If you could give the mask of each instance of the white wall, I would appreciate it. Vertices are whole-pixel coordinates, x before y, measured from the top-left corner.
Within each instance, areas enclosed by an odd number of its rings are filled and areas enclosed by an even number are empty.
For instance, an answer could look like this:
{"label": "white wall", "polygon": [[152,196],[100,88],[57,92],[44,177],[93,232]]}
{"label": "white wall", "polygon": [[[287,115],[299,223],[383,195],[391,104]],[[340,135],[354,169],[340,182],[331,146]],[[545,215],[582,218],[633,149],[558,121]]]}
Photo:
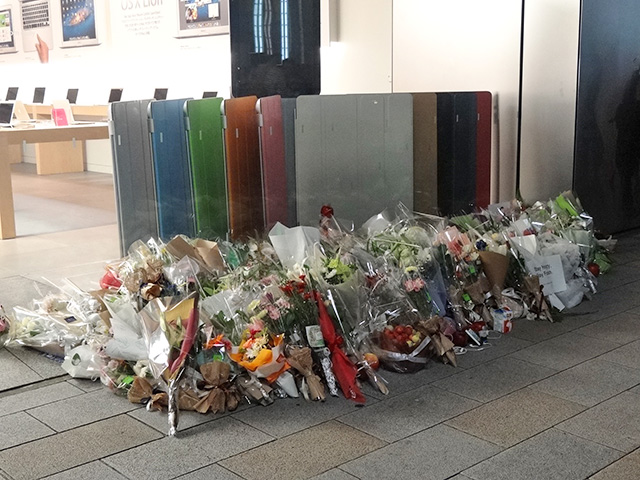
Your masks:
{"label": "white wall", "polygon": [[524,50],[521,153],[520,172],[520,193],[527,202],[550,198],[572,187],[577,74],[580,0],[537,0],[526,2]]}
{"label": "white wall", "polygon": [[323,45],[321,52],[321,94],[371,93],[390,93],[392,89],[392,2],[385,0],[332,0],[337,16],[329,20],[338,24],[331,28],[333,40],[330,45]]}
{"label": "white wall", "polygon": [[[61,34],[54,29],[55,36],[48,64],[40,64],[36,53],[23,52],[22,37],[19,31],[15,36],[19,53],[0,55],[0,70],[9,74],[0,75],[0,96],[11,86],[20,86],[19,99],[28,102],[32,99],[34,86],[47,86],[46,102],[65,97],[67,88],[79,88],[78,104],[104,104],[111,88],[123,88],[123,100],[151,98],[155,87],[169,88],[169,98],[200,97],[204,90],[216,90],[221,96],[229,97],[231,81],[229,34],[189,38],[176,38],[177,28],[176,24],[177,10],[175,0],[144,0],[130,2],[139,8],[126,8],[127,1],[115,0],[95,0],[101,45],[76,48],[60,48]],[[126,25],[131,14],[153,14],[154,22],[146,27],[147,31],[135,32]],[[54,0],[50,0],[53,26],[59,24],[59,12]],[[18,0],[11,0],[7,3],[13,6],[14,18],[18,12]]]}
{"label": "white wall", "polygon": [[[497,107],[494,112],[492,183],[492,200],[507,200],[514,196],[520,34],[521,0],[321,0],[324,9],[335,8],[331,29],[323,26],[321,81],[323,94],[385,92],[491,90]],[[63,97],[69,87],[80,87],[79,104],[104,103],[110,87],[123,87],[123,100],[152,96],[154,87],[169,87],[169,98],[201,95],[203,90],[217,90],[221,96],[229,97],[231,80],[229,35],[194,38],[174,38],[175,1],[171,0],[154,0],[155,6],[149,6],[160,20],[146,35],[137,35],[123,26],[125,12],[121,1],[95,0],[102,3],[104,28],[101,45],[70,49],[53,48],[49,65],[39,65],[36,55],[23,53],[0,55],[0,96],[10,86],[21,85],[19,99],[30,101],[35,86],[47,86],[47,101]],[[571,186],[579,0],[538,0],[526,2],[525,49],[521,178],[521,191],[527,200],[545,198]],[[87,148],[89,168],[104,172],[110,168],[104,142],[90,142]],[[333,43],[326,39],[330,29]],[[18,0],[10,0],[17,10]]]}
{"label": "white wall", "polygon": [[491,91],[498,108],[493,130],[492,200],[509,200],[515,194],[516,118],[518,94],[521,3],[514,0],[446,0],[394,0],[393,7],[393,92],[439,91]]}

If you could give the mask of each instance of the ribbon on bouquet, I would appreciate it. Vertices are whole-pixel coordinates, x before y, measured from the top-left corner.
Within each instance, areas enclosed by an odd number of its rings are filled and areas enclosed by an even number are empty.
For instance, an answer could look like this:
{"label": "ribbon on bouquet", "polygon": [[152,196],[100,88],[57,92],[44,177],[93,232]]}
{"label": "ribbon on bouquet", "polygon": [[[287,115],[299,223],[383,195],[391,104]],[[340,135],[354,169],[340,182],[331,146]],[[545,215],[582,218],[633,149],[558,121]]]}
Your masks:
{"label": "ribbon on bouquet", "polygon": [[325,341],[331,353],[331,358],[335,375],[342,391],[346,398],[351,399],[359,403],[364,403],[365,399],[357,384],[356,378],[357,374],[357,368],[340,347],[340,338],[337,334],[332,320],[329,315],[321,295],[318,291],[314,291],[314,298],[318,306],[319,317],[318,321]]}

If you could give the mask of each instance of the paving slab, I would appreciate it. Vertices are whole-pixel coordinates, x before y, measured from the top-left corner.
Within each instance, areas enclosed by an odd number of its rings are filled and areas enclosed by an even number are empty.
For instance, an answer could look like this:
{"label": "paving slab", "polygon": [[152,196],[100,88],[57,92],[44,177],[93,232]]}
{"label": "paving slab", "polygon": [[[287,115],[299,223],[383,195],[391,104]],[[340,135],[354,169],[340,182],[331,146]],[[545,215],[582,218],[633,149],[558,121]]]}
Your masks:
{"label": "paving slab", "polygon": [[627,344],[635,341],[640,340],[640,315],[632,312],[625,312],[607,318],[576,330],[575,333],[601,339],[620,344]]}
{"label": "paving slab", "polygon": [[616,348],[620,346],[620,344],[598,338],[589,337],[572,332],[570,332],[551,339],[534,345],[514,353],[512,356],[521,360],[559,370],[564,370]]}
{"label": "paving slab", "polygon": [[351,427],[335,421],[330,421],[291,435],[219,462],[223,466],[248,480],[262,480],[267,472],[278,472],[277,477],[303,479],[317,475],[348,461],[383,447],[386,443]]}
{"label": "paving slab", "polygon": [[[159,478],[172,478],[189,473],[228,457],[246,451],[273,440],[273,438],[228,416],[193,428],[172,437],[166,437],[103,459],[105,463],[131,479],[144,479],[155,480]],[[262,473],[272,471],[265,469]]]}
{"label": "paving slab", "polygon": [[428,385],[382,401],[341,417],[338,420],[387,442],[393,442],[411,435],[442,422],[450,418],[477,407],[480,403],[460,396],[434,386]]}
{"label": "paving slab", "polygon": [[549,429],[466,470],[461,473],[475,480],[527,480],[534,479],[557,480],[582,480],[586,478],[622,456],[621,452],[555,429]]}
{"label": "paving slab", "polygon": [[0,464],[5,472],[15,480],[33,480],[60,472],[101,458],[154,440],[161,436],[158,432],[132,418],[122,415],[84,426],[4,450],[0,454]]}
{"label": "paving slab", "polygon": [[94,461],[50,476],[44,477],[47,480],[85,480],[89,479],[112,480],[128,480],[128,479],[100,461]]}
{"label": "paving slab", "polygon": [[43,378],[16,357],[7,349],[0,348],[0,364],[2,367],[0,370],[0,392],[25,385],[40,381]]}
{"label": "paving slab", "polygon": [[545,379],[531,386],[531,388],[589,407],[593,406],[626,390],[640,384],[640,371],[597,358],[576,366]]}
{"label": "paving slab", "polygon": [[177,477],[176,480],[244,480],[228,470],[217,464],[213,464],[189,473],[183,476]]}
{"label": "paving slab", "polygon": [[58,383],[42,386],[35,385],[35,386],[7,392],[4,396],[0,397],[0,417],[6,415],[22,411],[82,394],[83,391],[65,382]]}
{"label": "paving slab", "polygon": [[4,450],[11,447],[25,443],[54,434],[55,432],[42,423],[30,416],[24,412],[19,412],[13,414],[0,417],[0,450]]}
{"label": "paving slab", "polygon": [[602,470],[590,478],[590,480],[637,480],[640,476],[640,449],[638,449],[606,467]]}
{"label": "paving slab", "polygon": [[312,477],[311,480],[358,480],[358,478],[344,471],[337,468],[333,468],[319,475]]}
{"label": "paving slab", "polygon": [[465,397],[482,402],[488,402],[512,392],[554,374],[558,370],[522,361],[509,355],[461,372],[455,375],[436,382],[433,385]]}
{"label": "paving slab", "polygon": [[444,425],[438,425],[397,442],[340,466],[341,469],[362,479],[393,480],[400,478],[408,480],[418,479],[441,480],[446,479],[467,468],[501,451],[500,447]]}
{"label": "paving slab", "polygon": [[584,406],[528,388],[525,388],[471,410],[445,422],[447,425],[506,448],[510,447],[551,427],[585,410]]}
{"label": "paving slab", "polygon": [[83,394],[27,410],[29,414],[38,419],[58,432],[71,429],[110,417],[116,416],[133,410],[143,408],[138,404],[132,404],[125,398],[114,394],[106,388],[98,391]]}
{"label": "paving slab", "polygon": [[63,360],[59,358],[55,358],[48,356],[37,350],[26,347],[12,347],[7,349],[15,356],[28,366],[42,378],[46,379],[67,376],[67,373],[61,366]]}
{"label": "paving slab", "polygon": [[[253,408],[232,414],[233,417],[276,438],[280,438],[352,412],[358,412],[367,408],[341,397],[334,397],[328,396],[325,402],[307,402],[301,397],[297,399],[289,398],[277,400],[265,410],[261,408]],[[377,404],[376,399],[369,398],[366,405]]]}
{"label": "paving slab", "polygon": [[624,392],[589,409],[572,418],[560,423],[556,428],[609,447],[628,453],[640,447],[640,400],[636,394],[628,392]]}

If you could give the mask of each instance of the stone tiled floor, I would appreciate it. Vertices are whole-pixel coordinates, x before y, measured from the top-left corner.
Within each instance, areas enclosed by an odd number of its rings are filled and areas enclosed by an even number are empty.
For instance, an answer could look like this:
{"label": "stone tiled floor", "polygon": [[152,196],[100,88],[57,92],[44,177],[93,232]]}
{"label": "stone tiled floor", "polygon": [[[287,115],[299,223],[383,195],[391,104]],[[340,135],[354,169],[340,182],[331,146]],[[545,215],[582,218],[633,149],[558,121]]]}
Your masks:
{"label": "stone tiled floor", "polygon": [[[58,479],[215,479],[312,478],[328,480],[365,479],[576,479],[640,479],[640,231],[621,235],[613,273],[600,278],[599,293],[563,316],[562,321],[552,324],[518,320],[512,333],[494,341],[492,347],[462,355],[458,369],[434,363],[415,375],[386,374],[392,392],[386,398],[366,387],[367,405],[359,408],[341,398],[329,398],[324,405],[296,400],[281,400],[269,407],[247,407],[226,416],[183,414],[177,438],[166,438],[166,416],[132,405],[90,381],[70,379],[56,363],[29,349],[0,349],[0,478],[17,479],[53,478]],[[26,305],[29,299],[51,287],[41,277],[57,282],[65,276],[88,288],[98,279],[104,261],[119,256],[115,224],[74,231],[51,233],[0,242],[0,300],[5,306]],[[74,247],[81,238],[82,248]]]}

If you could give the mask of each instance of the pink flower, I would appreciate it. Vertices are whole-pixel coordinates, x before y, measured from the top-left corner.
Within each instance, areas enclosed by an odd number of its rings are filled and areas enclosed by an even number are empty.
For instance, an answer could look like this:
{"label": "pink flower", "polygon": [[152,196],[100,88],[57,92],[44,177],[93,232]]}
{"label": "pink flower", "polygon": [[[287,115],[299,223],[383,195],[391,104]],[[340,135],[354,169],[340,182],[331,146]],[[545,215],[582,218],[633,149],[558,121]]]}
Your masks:
{"label": "pink flower", "polygon": [[404,287],[407,292],[418,292],[425,287],[425,283],[423,279],[419,277],[418,277],[414,279],[409,279],[404,282]]}
{"label": "pink flower", "polygon": [[274,320],[278,320],[280,317],[280,311],[276,307],[272,305],[268,305],[266,309],[268,314],[270,318]]}
{"label": "pink flower", "polygon": [[258,319],[254,319],[254,320],[249,326],[249,331],[251,335],[252,336],[253,336],[264,329],[264,323],[262,320]]}
{"label": "pink flower", "polygon": [[419,291],[425,287],[426,285],[424,281],[421,277],[417,277],[419,278],[414,279],[413,283],[414,289],[414,291],[418,292]]}
{"label": "pink flower", "polygon": [[285,298],[281,297],[276,300],[275,305],[280,309],[287,310],[291,308],[291,305]]}

